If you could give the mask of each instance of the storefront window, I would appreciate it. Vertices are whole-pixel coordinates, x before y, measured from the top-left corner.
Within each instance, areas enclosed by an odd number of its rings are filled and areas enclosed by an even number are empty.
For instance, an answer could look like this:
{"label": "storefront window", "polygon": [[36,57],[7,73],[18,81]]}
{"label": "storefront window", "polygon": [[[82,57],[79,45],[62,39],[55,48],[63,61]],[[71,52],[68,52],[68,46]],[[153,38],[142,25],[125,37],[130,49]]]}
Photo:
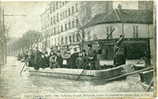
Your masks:
{"label": "storefront window", "polygon": [[127,52],[126,55],[127,53],[126,58],[129,59],[139,59],[145,56],[145,53],[149,54],[149,51],[146,49],[148,49],[146,44],[145,43],[143,44],[138,44],[132,43],[134,44],[127,44],[126,47]]}
{"label": "storefront window", "polygon": [[113,60],[114,52],[113,45],[109,45],[107,46],[103,46],[102,49],[102,59],[105,60],[103,59],[108,60]]}

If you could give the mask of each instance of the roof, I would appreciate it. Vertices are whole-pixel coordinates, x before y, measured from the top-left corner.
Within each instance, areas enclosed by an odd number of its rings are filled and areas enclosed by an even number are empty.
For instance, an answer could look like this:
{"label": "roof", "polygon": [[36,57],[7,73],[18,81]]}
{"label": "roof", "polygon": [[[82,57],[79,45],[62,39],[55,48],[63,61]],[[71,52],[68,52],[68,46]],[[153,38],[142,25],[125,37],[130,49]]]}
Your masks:
{"label": "roof", "polygon": [[131,9],[133,10],[124,9],[118,10],[119,9],[115,9],[110,12],[108,13],[102,13],[95,16],[85,25],[82,27],[80,28],[86,28],[96,25],[100,24],[113,23],[133,23],[148,24],[152,24],[153,22],[153,12],[149,10],[135,10]]}

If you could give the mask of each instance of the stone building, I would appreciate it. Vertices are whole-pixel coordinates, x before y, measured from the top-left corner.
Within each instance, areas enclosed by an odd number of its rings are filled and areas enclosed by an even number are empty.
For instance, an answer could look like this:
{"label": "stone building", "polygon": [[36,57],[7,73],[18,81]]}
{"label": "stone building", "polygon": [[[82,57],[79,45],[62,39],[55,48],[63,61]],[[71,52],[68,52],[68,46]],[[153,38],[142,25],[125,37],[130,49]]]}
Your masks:
{"label": "stone building", "polygon": [[119,39],[120,35],[124,35],[125,37],[123,44],[124,49],[125,47],[126,53],[126,58],[129,59],[139,59],[145,56],[145,54],[153,54],[149,52],[153,52],[151,47],[154,33],[153,22],[153,12],[149,10],[144,10],[126,9],[115,9],[111,11],[108,14],[104,13],[99,14],[94,17],[85,25],[83,27],[87,33],[85,33],[85,37],[89,37],[91,39],[85,38],[85,42],[86,41],[94,45],[99,43],[99,47],[100,45],[103,53],[102,56],[103,61],[104,60],[112,60],[114,55],[114,46],[115,42]]}
{"label": "stone building", "polygon": [[138,1],[138,8],[141,10],[145,9],[144,10],[146,9],[147,10],[153,10],[154,4],[153,6],[153,1]]}
{"label": "stone building", "polygon": [[78,29],[85,24],[93,17],[97,14],[105,12],[107,12],[112,9],[112,3],[111,1],[103,2],[90,2],[92,1],[87,2],[81,1],[83,2],[73,1],[53,1],[55,2],[50,2],[48,9],[47,8],[43,14],[41,14],[42,31],[44,34],[45,38],[44,43],[45,47],[63,48],[68,47],[72,47],[78,45],[81,43],[82,35],[80,30]]}
{"label": "stone building", "polygon": [[[153,13],[152,9],[153,5],[153,2],[125,1],[79,1],[81,2],[67,1],[59,2],[51,2],[48,9],[46,9],[45,13],[41,15],[42,20],[42,30],[45,36],[45,40],[47,47],[62,48],[71,48],[72,46],[79,45],[84,42],[83,47],[86,50],[87,44],[91,43],[96,50],[99,45],[102,50],[102,60],[109,60],[113,59],[114,51],[114,44],[122,33],[125,35],[125,40],[124,44],[128,54],[127,57],[129,59],[137,59],[144,56],[146,52],[153,55],[152,51],[151,44],[153,40],[154,31],[153,26]],[[134,50],[135,48],[140,50]],[[136,53],[134,57],[134,53]]]}

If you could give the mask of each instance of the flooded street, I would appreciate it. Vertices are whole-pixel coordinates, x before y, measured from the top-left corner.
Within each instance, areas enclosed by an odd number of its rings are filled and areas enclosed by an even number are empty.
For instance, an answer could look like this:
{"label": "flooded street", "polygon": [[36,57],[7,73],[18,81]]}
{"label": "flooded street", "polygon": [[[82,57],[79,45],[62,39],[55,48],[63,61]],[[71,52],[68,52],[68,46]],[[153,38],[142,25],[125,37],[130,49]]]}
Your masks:
{"label": "flooded street", "polygon": [[30,77],[27,73],[23,73],[20,77],[20,72],[22,68],[22,63],[18,61],[17,61],[15,57],[8,57],[8,61],[7,65],[3,66],[0,78],[0,93],[1,97],[7,96],[12,98],[8,98],[10,99],[15,98],[15,99],[20,97],[25,94],[30,94],[30,93],[34,95],[46,94],[63,93],[87,93],[112,92],[139,92],[144,91],[144,88],[138,83],[134,83],[134,81],[126,80],[118,81],[114,81],[106,84],[98,85],[91,84],[90,82],[86,81],[87,82],[82,81],[78,81],[63,79],[56,79],[52,77],[31,76]]}

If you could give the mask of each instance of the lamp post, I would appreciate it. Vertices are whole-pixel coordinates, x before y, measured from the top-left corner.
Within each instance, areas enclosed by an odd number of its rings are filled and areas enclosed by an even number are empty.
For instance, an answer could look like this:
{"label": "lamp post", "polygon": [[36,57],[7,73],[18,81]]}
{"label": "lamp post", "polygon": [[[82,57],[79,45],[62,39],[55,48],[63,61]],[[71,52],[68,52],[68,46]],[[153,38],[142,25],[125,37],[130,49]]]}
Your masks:
{"label": "lamp post", "polygon": [[7,62],[7,40],[8,36],[5,26],[5,17],[9,17],[12,16],[10,17],[15,16],[27,16],[24,14],[5,14],[4,11],[5,13],[4,9],[3,7],[3,9],[2,18],[3,16],[2,20],[3,24],[2,22],[3,31],[2,35],[3,33],[2,37],[3,36],[2,38],[4,39],[3,42],[2,50],[3,52],[2,51],[3,55],[4,64],[8,63]]}

